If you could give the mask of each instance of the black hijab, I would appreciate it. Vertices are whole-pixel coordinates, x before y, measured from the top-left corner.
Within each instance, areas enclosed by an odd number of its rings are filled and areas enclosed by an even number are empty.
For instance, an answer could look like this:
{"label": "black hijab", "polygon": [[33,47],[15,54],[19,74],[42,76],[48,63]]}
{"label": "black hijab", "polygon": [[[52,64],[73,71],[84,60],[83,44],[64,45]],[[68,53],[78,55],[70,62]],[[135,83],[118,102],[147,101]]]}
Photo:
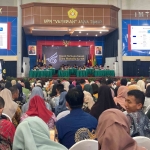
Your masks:
{"label": "black hijab", "polygon": [[104,111],[111,108],[117,108],[117,107],[112,97],[111,91],[109,87],[105,85],[103,85],[99,88],[98,93],[98,97],[97,101],[93,106],[91,109],[90,114],[96,118],[98,120],[99,117],[102,113]]}

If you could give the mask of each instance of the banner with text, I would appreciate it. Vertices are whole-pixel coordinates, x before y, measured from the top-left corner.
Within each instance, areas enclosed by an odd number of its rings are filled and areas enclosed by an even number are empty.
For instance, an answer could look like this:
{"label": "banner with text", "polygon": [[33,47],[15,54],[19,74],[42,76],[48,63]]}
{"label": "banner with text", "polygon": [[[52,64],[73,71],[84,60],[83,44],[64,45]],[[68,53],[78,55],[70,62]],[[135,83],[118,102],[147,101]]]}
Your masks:
{"label": "banner with text", "polygon": [[79,66],[83,66],[86,62],[86,57],[87,57],[89,53],[89,49],[91,48],[87,47],[70,47],[54,46],[55,47],[47,46],[43,46],[42,48],[43,52],[43,56],[44,54],[46,58],[46,64],[49,65],[47,64],[52,64],[53,67],[57,69],[60,69],[60,67],[62,64],[67,65],[67,64],[71,66],[73,66],[75,64]]}

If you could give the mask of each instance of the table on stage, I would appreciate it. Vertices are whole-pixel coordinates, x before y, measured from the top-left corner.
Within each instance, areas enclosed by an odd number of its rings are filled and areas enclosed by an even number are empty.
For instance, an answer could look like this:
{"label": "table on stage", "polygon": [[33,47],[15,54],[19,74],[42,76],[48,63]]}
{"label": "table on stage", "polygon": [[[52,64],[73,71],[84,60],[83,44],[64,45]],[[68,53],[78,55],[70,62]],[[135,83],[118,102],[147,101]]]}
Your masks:
{"label": "table on stage", "polygon": [[108,76],[115,76],[115,74],[114,70],[95,70],[94,72],[94,76],[96,77],[105,76],[103,77]]}
{"label": "table on stage", "polygon": [[92,68],[87,68],[86,70],[88,75],[94,75],[94,69]]}
{"label": "table on stage", "polygon": [[37,71],[32,70],[29,72],[29,76],[30,78],[33,77],[31,78],[40,77],[52,77],[52,70],[35,70]]}
{"label": "table on stage", "polygon": [[87,71],[88,70],[77,70],[76,76],[79,77],[87,77],[88,76]]}
{"label": "table on stage", "polygon": [[52,69],[47,69],[52,71],[52,75],[56,74],[55,73],[55,68],[50,68]]}
{"label": "table on stage", "polygon": [[58,70],[58,76],[61,77],[69,77],[70,76],[69,71],[70,70]]}
{"label": "table on stage", "polygon": [[72,75],[76,75],[77,69],[75,68],[70,68],[69,70],[69,74]]}

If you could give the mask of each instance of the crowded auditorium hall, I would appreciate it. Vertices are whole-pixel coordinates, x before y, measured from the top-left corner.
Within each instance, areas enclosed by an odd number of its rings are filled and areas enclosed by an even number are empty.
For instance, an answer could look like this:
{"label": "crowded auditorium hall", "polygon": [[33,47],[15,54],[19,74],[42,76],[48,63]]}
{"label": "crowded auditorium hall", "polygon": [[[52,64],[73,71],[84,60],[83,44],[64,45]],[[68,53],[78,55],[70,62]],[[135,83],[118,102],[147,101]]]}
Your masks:
{"label": "crowded auditorium hall", "polygon": [[79,0],[0,0],[0,150],[150,150],[150,41],[150,0]]}

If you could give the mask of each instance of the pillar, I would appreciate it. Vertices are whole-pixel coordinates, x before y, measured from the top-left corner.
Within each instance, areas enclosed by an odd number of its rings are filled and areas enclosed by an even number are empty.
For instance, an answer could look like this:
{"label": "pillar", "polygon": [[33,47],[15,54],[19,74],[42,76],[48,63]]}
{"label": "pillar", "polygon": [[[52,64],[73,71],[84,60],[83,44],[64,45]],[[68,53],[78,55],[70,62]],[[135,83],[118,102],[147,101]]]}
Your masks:
{"label": "pillar", "polygon": [[118,13],[118,26],[119,32],[118,47],[118,76],[123,76],[123,68],[122,53],[122,0],[118,0],[118,6],[120,9]]}
{"label": "pillar", "polygon": [[17,77],[22,77],[21,69],[22,67],[22,9],[21,8],[22,0],[17,0],[18,13],[17,24]]}

